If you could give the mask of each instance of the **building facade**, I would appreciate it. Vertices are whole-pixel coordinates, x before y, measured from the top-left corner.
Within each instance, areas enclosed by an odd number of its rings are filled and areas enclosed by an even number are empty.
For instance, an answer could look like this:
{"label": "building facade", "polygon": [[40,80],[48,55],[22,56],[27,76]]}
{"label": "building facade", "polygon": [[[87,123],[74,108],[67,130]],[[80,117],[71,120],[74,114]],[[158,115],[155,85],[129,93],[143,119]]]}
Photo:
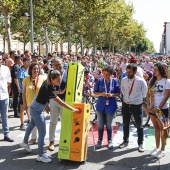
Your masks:
{"label": "building facade", "polygon": [[165,53],[166,55],[170,55],[170,22],[164,22],[164,28],[161,40],[160,47],[160,51],[161,53]]}
{"label": "building facade", "polygon": [[[52,53],[52,52],[56,51],[58,53],[65,52],[63,53],[68,53],[68,42],[64,43],[56,42],[58,43],[54,44],[49,43],[48,46],[48,52]],[[11,50],[20,50],[21,54],[24,53],[24,44],[18,40],[16,40],[13,38],[17,35],[12,35],[11,46]],[[36,54],[44,55],[46,52],[46,45],[39,41],[40,42],[34,42],[34,52],[38,53]],[[8,49],[8,45],[7,40],[4,40],[4,36],[2,35],[0,35],[0,51],[2,52],[9,53]],[[81,52],[81,49],[75,47],[77,46],[73,45],[71,47],[71,53],[76,54]],[[25,44],[25,50],[29,50],[31,53],[31,42]],[[84,49],[84,52],[88,51],[89,55],[90,54],[92,53],[92,49]]]}

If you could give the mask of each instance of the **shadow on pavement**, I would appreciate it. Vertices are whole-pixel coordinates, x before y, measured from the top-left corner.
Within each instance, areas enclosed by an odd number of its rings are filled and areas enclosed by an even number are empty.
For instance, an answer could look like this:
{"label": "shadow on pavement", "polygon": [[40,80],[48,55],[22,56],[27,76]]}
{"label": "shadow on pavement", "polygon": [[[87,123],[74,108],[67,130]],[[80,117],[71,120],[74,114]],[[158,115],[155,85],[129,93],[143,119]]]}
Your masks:
{"label": "shadow on pavement", "polygon": [[[122,165],[128,169],[136,169],[145,170],[143,169],[155,170],[159,169],[160,165],[159,166],[159,161],[153,158],[149,157],[145,156],[147,155],[142,155],[142,156],[126,158],[123,158],[118,161],[110,161],[105,164],[104,163],[104,168],[100,169],[103,170],[108,170],[108,166],[112,166],[114,167],[115,165],[119,166],[123,166]],[[153,166],[153,164],[154,164],[156,165]],[[152,164],[152,167],[151,165]]]}

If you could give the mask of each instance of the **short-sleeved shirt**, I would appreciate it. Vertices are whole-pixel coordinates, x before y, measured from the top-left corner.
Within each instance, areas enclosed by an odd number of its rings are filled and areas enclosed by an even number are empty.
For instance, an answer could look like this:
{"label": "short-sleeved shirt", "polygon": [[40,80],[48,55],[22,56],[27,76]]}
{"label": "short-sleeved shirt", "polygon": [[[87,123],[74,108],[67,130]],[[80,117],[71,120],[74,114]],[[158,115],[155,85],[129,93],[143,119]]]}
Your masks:
{"label": "short-sleeved shirt", "polygon": [[11,83],[11,77],[9,68],[7,66],[1,65],[0,68],[0,100],[4,100],[8,98],[9,97],[8,90],[8,83]]}
{"label": "short-sleeved shirt", "polygon": [[23,90],[22,83],[22,79],[26,78],[28,75],[28,70],[25,70],[23,67],[19,70],[18,75],[18,80],[20,88],[20,92],[21,94]]}
{"label": "short-sleeved shirt", "polygon": [[[115,98],[111,97],[107,99],[107,98],[100,96],[99,95],[98,100],[96,106],[96,110],[101,113],[108,114],[112,114],[116,111],[117,107],[117,104]],[[112,78],[106,85],[107,91],[108,94],[109,92],[113,94],[114,93],[120,93],[120,89],[119,86],[118,81]],[[94,88],[94,92],[106,92],[105,89],[104,78],[100,78],[96,83],[95,87]],[[109,100],[109,105],[106,105],[106,100]],[[110,87],[110,83],[111,81],[111,85]],[[111,90],[110,88],[111,86]]]}
{"label": "short-sleeved shirt", "polygon": [[[165,94],[165,90],[168,89],[170,89],[170,80],[165,78],[163,78],[160,80],[155,82],[154,95],[154,105],[156,108],[160,106],[159,105],[163,99]],[[168,100],[162,108],[163,109],[169,108],[168,107]]]}
{"label": "short-sleeved shirt", "polygon": [[45,79],[45,77],[40,75],[38,81],[37,86],[35,91],[34,93],[33,89],[30,76],[29,76],[23,80],[22,84],[25,86],[26,86],[26,102],[27,106],[30,106],[31,104],[38,94],[41,86]]}
{"label": "short-sleeved shirt", "polygon": [[14,79],[17,79],[18,77],[18,73],[20,69],[20,66],[18,64],[14,64],[11,71],[12,83],[14,83]]}
{"label": "short-sleeved shirt", "polygon": [[55,98],[57,97],[56,93],[55,88],[51,86],[51,85],[46,82],[48,81],[44,81],[44,82],[41,87],[39,91],[38,95],[36,99],[37,102],[41,104],[46,104],[49,100],[50,99]]}
{"label": "short-sleeved shirt", "polygon": [[152,62],[148,62],[150,63],[145,63],[144,62],[143,67],[145,71],[151,71],[153,69],[154,65]]}

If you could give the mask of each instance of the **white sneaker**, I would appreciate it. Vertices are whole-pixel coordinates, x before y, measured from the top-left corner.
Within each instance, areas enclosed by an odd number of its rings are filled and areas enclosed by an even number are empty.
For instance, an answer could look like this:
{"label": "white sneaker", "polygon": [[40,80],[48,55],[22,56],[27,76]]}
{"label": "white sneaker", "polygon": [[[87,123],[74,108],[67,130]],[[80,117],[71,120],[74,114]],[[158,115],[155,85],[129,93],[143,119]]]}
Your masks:
{"label": "white sneaker", "polygon": [[20,126],[20,130],[26,130],[26,128],[22,123]]}
{"label": "white sneaker", "polygon": [[113,145],[112,140],[109,140],[108,143],[108,149],[113,149]]}
{"label": "white sneaker", "polygon": [[21,144],[20,142],[20,146],[29,152],[31,152],[32,151],[29,145],[24,143],[23,141]]}
{"label": "white sneaker", "polygon": [[159,150],[160,149],[156,149],[156,148],[150,152],[149,155],[150,156],[155,156]]}
{"label": "white sneaker", "polygon": [[157,152],[157,155],[156,153],[154,157],[158,159],[159,159],[165,156],[165,151],[160,150],[160,151]]}
{"label": "white sneaker", "polygon": [[49,157],[44,154],[42,156],[38,156],[37,161],[45,163],[49,163],[53,161],[49,158]]}

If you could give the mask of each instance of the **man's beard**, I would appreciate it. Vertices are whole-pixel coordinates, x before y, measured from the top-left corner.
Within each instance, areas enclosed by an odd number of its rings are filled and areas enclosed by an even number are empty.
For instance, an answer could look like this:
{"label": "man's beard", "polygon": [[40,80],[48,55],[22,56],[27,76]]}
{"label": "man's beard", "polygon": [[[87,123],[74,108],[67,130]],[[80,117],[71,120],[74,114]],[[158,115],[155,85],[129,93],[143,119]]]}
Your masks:
{"label": "man's beard", "polygon": [[128,75],[127,77],[130,79],[134,78],[134,75]]}

